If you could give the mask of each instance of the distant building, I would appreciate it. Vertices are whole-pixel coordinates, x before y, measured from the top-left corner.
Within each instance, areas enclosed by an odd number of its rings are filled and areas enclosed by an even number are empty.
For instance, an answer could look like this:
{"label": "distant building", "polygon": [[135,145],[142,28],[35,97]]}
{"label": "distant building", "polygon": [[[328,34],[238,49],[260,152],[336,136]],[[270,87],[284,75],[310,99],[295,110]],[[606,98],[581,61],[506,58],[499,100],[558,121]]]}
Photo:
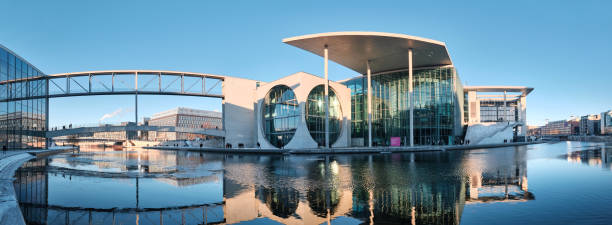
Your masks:
{"label": "distant building", "polygon": [[612,110],[610,110],[606,112],[602,112],[600,115],[600,133],[603,135],[612,135]]}
{"label": "distant building", "polygon": [[[202,110],[180,107],[165,111],[154,114],[148,122],[149,126],[170,126],[192,128],[215,129],[223,129],[223,121],[221,112]],[[149,140],[156,140],[160,141],[165,140],[191,140],[197,138],[206,138],[205,135],[171,132],[155,132],[151,131],[149,134]]]}
{"label": "distant building", "polygon": [[580,118],[579,118],[574,117],[569,120],[568,119],[568,123],[570,124],[571,135],[579,135],[580,133]]}
{"label": "distant building", "polygon": [[569,122],[565,120],[558,120],[560,121],[556,121],[548,122],[545,126],[541,127],[541,132],[542,136],[554,136],[567,135],[571,135],[571,126]]}
{"label": "distant building", "polygon": [[[141,140],[149,140],[149,132],[147,131],[138,131],[138,136],[139,136]],[[143,122],[138,125],[141,125],[148,126],[151,118],[149,117],[143,117]]]}
{"label": "distant building", "polygon": [[580,117],[580,135],[599,135],[600,133],[600,127],[599,129],[600,123],[600,115],[589,115],[585,116]]}
{"label": "distant building", "polygon": [[[93,138],[96,139],[121,140],[132,140],[137,139],[138,135],[138,132],[134,131],[114,131],[112,132],[97,132],[93,134]],[[122,122],[121,125],[122,126],[136,125],[135,124],[134,122]],[[108,126],[106,125],[100,125],[103,126]]]}
{"label": "distant building", "polygon": [[530,136],[541,136],[541,127],[537,126],[528,126],[528,130],[527,135]]}

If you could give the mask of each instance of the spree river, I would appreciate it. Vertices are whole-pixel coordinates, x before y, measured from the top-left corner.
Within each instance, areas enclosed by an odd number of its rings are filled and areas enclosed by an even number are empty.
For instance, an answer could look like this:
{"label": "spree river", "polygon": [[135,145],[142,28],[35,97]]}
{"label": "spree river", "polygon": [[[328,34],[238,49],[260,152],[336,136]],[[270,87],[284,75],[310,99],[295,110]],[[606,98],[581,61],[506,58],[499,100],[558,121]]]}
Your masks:
{"label": "spree river", "polygon": [[27,224],[290,224],[612,224],[612,147],[597,143],[559,142],[559,143],[461,151],[383,154],[325,155],[274,155],[224,154],[136,149],[117,151],[110,149],[82,148],[80,152],[60,154],[27,162],[16,172],[15,191]]}

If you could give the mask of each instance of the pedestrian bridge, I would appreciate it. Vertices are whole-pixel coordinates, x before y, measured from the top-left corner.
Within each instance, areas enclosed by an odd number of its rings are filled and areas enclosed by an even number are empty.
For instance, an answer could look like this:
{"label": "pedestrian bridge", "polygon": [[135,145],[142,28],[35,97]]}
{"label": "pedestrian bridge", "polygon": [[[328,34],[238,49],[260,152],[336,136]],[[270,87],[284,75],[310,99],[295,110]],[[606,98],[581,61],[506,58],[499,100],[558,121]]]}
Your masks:
{"label": "pedestrian bridge", "polygon": [[1,134],[25,135],[50,138],[63,136],[101,132],[131,131],[181,132],[220,137],[225,137],[224,130],[187,128],[167,126],[112,126],[84,127],[56,130],[51,130],[49,126],[49,99],[54,98],[85,96],[114,95],[134,95],[134,122],[138,123],[138,95],[158,95],[191,96],[224,99],[223,87],[226,76],[200,73],[156,70],[109,70],[34,76],[0,81],[0,103],[11,102],[25,102],[36,99],[46,99],[43,109],[38,109],[38,114],[29,111],[30,115],[43,117],[46,125],[42,127],[49,129],[34,129],[0,130]]}
{"label": "pedestrian bridge", "polygon": [[57,74],[0,81],[0,102],[46,98],[101,95],[175,95],[219,98],[223,99],[222,89],[224,76],[208,74],[167,71],[137,70],[114,70],[110,71],[99,71]]}
{"label": "pedestrian bridge", "polygon": [[45,133],[46,138],[52,138],[56,137],[73,135],[84,134],[91,134],[101,132],[109,132],[132,131],[145,131],[168,132],[175,132],[184,133],[199,134],[218,137],[225,137],[225,130],[213,129],[191,128],[184,127],[166,126],[157,126],[133,125],[117,126],[105,125],[107,126],[86,127],[82,127],[66,129],[51,130],[46,132]]}

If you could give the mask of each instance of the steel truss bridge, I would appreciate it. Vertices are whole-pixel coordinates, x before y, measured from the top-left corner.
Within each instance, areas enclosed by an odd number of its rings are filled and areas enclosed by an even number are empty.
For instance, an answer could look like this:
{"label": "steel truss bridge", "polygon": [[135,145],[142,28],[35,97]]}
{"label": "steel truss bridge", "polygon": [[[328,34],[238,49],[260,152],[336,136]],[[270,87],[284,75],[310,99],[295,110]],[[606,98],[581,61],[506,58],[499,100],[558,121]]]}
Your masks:
{"label": "steel truss bridge", "polygon": [[[99,71],[72,73],[68,73],[9,80],[0,82],[0,102],[45,98],[97,95],[176,95],[220,98],[224,97],[220,90],[225,76],[197,73],[192,73],[168,71],[133,70],[122,70],[120,71]],[[46,86],[46,89],[41,89],[42,86]]]}
{"label": "steel truss bridge", "polygon": [[[37,99],[46,99],[46,126],[49,130],[49,109],[49,98],[104,95],[135,95],[135,121],[138,121],[138,95],[171,95],[207,97],[225,99],[222,90],[225,76],[199,73],[149,70],[113,70],[111,71],[99,71],[68,73],[31,77],[2,81],[0,83],[0,102],[4,102]],[[111,127],[95,127],[48,131],[27,131],[31,133],[46,133],[41,135],[49,138],[68,135],[92,132],[127,131],[139,131],[182,132],[208,135],[213,136],[224,136],[224,131],[205,129],[193,129],[173,127],[145,126],[113,126]]]}

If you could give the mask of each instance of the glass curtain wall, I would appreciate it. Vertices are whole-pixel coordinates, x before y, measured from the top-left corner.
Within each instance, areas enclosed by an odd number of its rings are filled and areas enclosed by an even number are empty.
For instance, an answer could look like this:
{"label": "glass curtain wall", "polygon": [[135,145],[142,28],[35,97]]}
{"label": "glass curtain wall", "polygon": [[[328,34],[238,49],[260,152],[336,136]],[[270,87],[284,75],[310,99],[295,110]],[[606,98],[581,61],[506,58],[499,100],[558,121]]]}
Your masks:
{"label": "glass curtain wall", "polygon": [[[413,74],[414,112],[414,143],[418,145],[444,145],[453,144],[460,139],[461,121],[461,109],[463,101],[463,91],[453,66],[427,69],[414,69]],[[392,137],[400,138],[402,145],[408,145],[410,133],[409,79],[408,70],[381,74],[372,76],[372,102],[373,106],[372,133],[373,146],[389,146]],[[352,138],[363,138],[366,145],[368,137],[367,124],[367,77],[360,77],[344,82],[351,89],[352,119]]]}
{"label": "glass curtain wall", "polygon": [[504,107],[504,102],[497,100],[485,100],[480,100],[480,122],[500,122],[504,121],[515,122],[519,120],[518,108],[518,104],[517,100],[507,101]]}
{"label": "glass curtain wall", "polygon": [[[44,76],[44,74],[12,52],[0,46],[0,88],[0,147],[10,149],[20,149],[41,148],[45,148],[45,140],[44,136],[46,123],[46,103],[44,99],[46,84],[43,79],[36,80],[35,77]],[[23,80],[20,82],[6,82],[6,81]],[[38,96],[40,98],[27,99],[34,96]]]}
{"label": "glass curtain wall", "polygon": [[276,147],[281,148],[290,142],[296,131],[300,117],[300,111],[298,102],[293,91],[288,86],[282,85],[278,85],[271,89],[264,100],[263,111],[263,119],[264,133],[265,137],[270,143]]}
{"label": "glass curtain wall", "polygon": [[[306,105],[306,123],[311,136],[318,144],[318,146],[325,146],[325,102],[324,85],[319,85],[312,89],[308,96],[308,99]],[[330,145],[332,145],[337,139],[340,134],[341,128],[341,119],[342,115],[339,101],[334,91],[330,86],[329,91],[329,131]]]}

